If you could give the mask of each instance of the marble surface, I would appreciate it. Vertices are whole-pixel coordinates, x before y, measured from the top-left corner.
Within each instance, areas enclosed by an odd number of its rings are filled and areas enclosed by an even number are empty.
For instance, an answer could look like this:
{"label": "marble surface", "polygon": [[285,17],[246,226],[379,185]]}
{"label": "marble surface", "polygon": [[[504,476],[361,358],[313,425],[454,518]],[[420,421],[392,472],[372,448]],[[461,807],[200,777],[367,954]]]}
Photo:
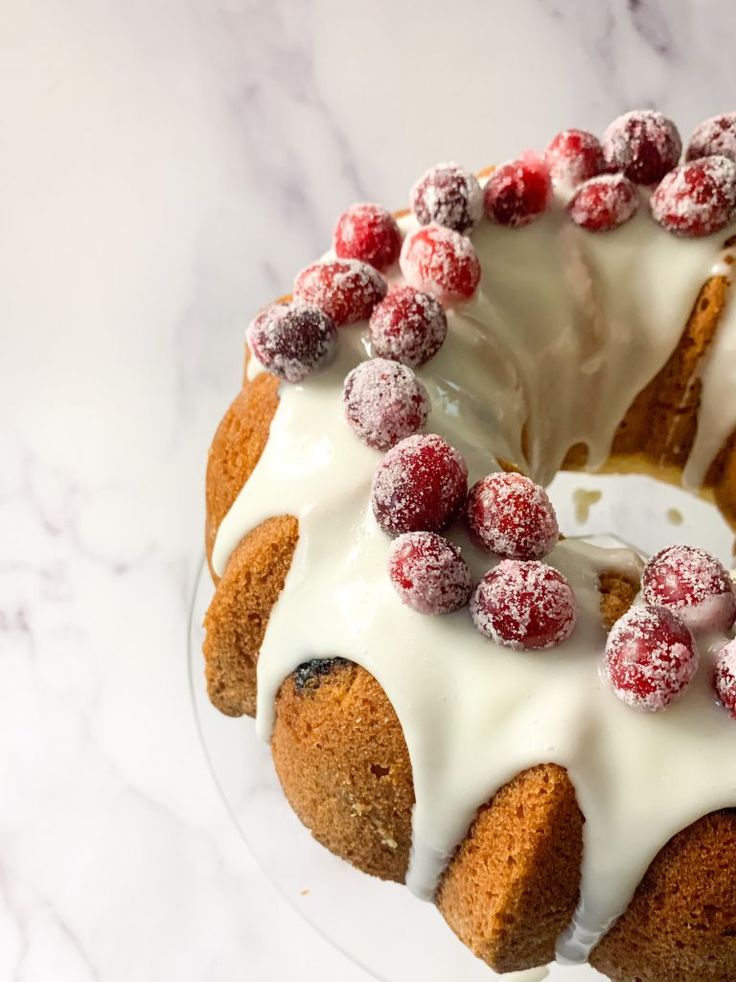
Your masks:
{"label": "marble surface", "polygon": [[7,0],[0,4],[0,333],[0,788],[0,978],[25,982],[277,980],[367,979],[307,926],[257,869],[226,815],[204,762],[193,719],[185,667],[186,614],[201,548],[203,467],[209,436],[238,384],[243,324],[260,305],[288,288],[294,271],[325,248],[338,210],[361,197],[399,206],[416,174],[436,160],[454,158],[476,167],[542,142],[565,124],[598,129],[626,107],[654,104],[673,114],[686,132],[703,116],[734,107],[736,7],[727,0],[521,0],[442,3],[239,0]]}

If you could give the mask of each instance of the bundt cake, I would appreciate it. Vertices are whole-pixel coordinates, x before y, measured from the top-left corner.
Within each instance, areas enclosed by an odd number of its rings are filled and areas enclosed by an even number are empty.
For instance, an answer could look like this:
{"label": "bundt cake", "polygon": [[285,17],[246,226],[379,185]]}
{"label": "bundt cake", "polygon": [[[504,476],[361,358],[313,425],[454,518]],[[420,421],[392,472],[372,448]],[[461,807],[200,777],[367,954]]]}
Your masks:
{"label": "bundt cake", "polygon": [[707,497],[736,530],[736,306],[729,297],[736,254],[736,112],[709,120],[697,128],[683,155],[676,125],[654,111],[634,111],[612,122],[601,139],[578,129],[561,132],[546,148],[475,176],[455,163],[434,166],[411,189],[411,210],[394,216],[376,205],[355,205],[339,217],[330,254],[299,273],[291,295],[263,310],[248,327],[244,384],[217,430],[207,462],[205,546],[216,589],[205,620],[204,650],[209,698],[225,715],[255,715],[291,807],[320,843],[368,874],[404,883],[437,907],[460,940],[497,972],[586,961],[617,982],[732,982],[736,977],[736,656],[734,583],[718,560],[699,549],[675,545],[647,560],[627,548],[605,548],[562,536],[545,487],[560,469],[650,474]]}

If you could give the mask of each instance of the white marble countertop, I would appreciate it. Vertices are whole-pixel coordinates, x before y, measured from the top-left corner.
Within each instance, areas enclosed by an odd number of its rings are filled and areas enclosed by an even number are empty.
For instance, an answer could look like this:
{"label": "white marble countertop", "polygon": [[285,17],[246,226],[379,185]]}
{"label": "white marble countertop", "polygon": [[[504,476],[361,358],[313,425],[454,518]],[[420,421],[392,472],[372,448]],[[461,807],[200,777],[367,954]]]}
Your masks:
{"label": "white marble countertop", "polygon": [[324,249],[337,212],[358,198],[400,206],[413,179],[434,161],[455,158],[476,167],[545,141],[565,124],[600,129],[614,114],[637,105],[658,105],[688,131],[702,116],[734,108],[736,8],[729,0],[535,0],[434,2],[295,0],[67,0],[0,4],[0,332],[0,669],[0,978],[22,982],[214,982],[235,979],[357,982],[367,977],[318,937],[268,884],[239,839],[215,791],[196,735],[185,669],[186,614],[201,545],[203,468],[209,437],[239,381],[243,325],[260,305],[288,288],[296,269]]}

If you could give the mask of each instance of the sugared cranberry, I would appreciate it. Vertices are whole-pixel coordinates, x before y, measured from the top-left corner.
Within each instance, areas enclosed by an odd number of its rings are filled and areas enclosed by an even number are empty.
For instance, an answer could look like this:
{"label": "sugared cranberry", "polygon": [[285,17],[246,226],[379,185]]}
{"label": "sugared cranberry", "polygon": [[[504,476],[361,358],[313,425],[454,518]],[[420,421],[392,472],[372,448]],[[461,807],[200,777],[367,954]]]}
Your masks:
{"label": "sugared cranberry", "polygon": [[483,213],[483,196],[479,183],[474,175],[456,163],[446,163],[430,168],[413,186],[410,193],[411,206],[420,224],[425,225],[433,222],[460,232],[470,229],[479,221]]}
{"label": "sugared cranberry", "polygon": [[675,610],[684,624],[692,630],[725,631],[730,628],[736,615],[736,600],[732,581],[727,571],[717,558],[700,548],[684,545],[675,545],[659,551],[647,562],[642,575],[642,591],[644,599],[648,604],[663,606]]}
{"label": "sugared cranberry", "polygon": [[716,696],[721,704],[729,711],[732,717],[736,720],[736,640],[732,640],[723,646],[716,657],[713,675],[713,685]]}
{"label": "sugared cranberry", "polygon": [[320,308],[339,326],[367,319],[375,306],[386,294],[387,285],[384,279],[371,265],[355,260],[338,259],[333,261],[315,262],[301,271],[295,279],[294,294],[306,302]]}
{"label": "sugared cranberry", "polygon": [[369,327],[372,346],[375,353],[413,367],[418,367],[434,356],[444,342],[447,332],[447,319],[441,304],[433,297],[407,286],[393,288],[384,299],[375,307],[370,319]]}
{"label": "sugared cranberry", "polygon": [[393,542],[389,552],[389,573],[393,584],[404,603],[419,613],[432,614],[443,614],[457,610],[468,602],[473,589],[471,573],[458,548],[436,533],[419,531],[403,534]]}
{"label": "sugared cranberry", "polygon": [[591,133],[576,129],[567,129],[557,134],[549,144],[545,151],[544,157],[552,178],[555,183],[573,187],[602,173],[606,166],[600,141]]}
{"label": "sugared cranberry", "polygon": [[409,436],[389,450],[374,474],[372,490],[372,506],[375,517],[382,530],[392,536],[411,531],[440,531],[448,526],[461,508],[467,492],[467,467],[461,455],[440,436],[433,434]]}
{"label": "sugared cranberry", "polygon": [[691,633],[675,613],[663,607],[642,606],[632,608],[616,622],[608,636],[605,658],[605,670],[608,680],[616,695],[633,708],[651,712],[663,710],[689,686],[697,671],[698,657]]}
{"label": "sugared cranberry", "polygon": [[688,161],[710,156],[724,156],[736,162],[736,111],[713,117],[701,123],[695,130],[690,139],[687,149],[686,157]]}
{"label": "sugared cranberry", "polygon": [[537,154],[530,152],[518,159],[500,166],[490,176],[484,190],[484,209],[488,218],[500,225],[514,227],[524,226],[538,217],[546,210],[551,198],[551,182],[549,168],[543,159]]}
{"label": "sugared cranberry", "polygon": [[370,446],[386,451],[399,441],[423,429],[430,409],[429,397],[425,388],[410,368],[396,362],[380,358],[361,362],[346,377],[343,392],[343,402],[347,419],[351,427],[362,440]]}
{"label": "sugared cranberry", "polygon": [[559,538],[559,529],[555,511],[544,489],[522,474],[501,472],[484,477],[471,488],[467,503],[467,522],[472,535],[484,547],[502,557],[518,559],[539,559],[548,553]]}
{"label": "sugared cranberry", "polygon": [[686,163],[665,176],[652,195],[650,205],[655,220],[667,230],[683,237],[699,237],[712,234],[722,229],[733,219],[736,206],[736,164],[724,156],[712,156]]}
{"label": "sugared cranberry", "polygon": [[299,301],[286,304],[279,303],[265,309],[247,327],[247,337],[251,350],[260,363],[271,373],[291,383],[299,382],[326,362],[335,351],[337,332],[333,321],[320,309]]}
{"label": "sugared cranberry", "polygon": [[595,177],[580,186],[568,206],[570,216],[575,223],[591,231],[607,231],[615,229],[633,217],[639,206],[639,196],[634,184],[621,174]]}
{"label": "sugared cranberry", "polygon": [[544,649],[560,643],[570,636],[576,623],[577,607],[574,593],[567,579],[556,569],[538,561],[526,562],[507,559],[486,574],[476,589],[470,604],[471,615],[477,629],[485,636],[504,646],[516,649]]}
{"label": "sugared cranberry", "polygon": [[638,184],[649,185],[657,183],[678,163],[682,148],[680,135],[674,123],[659,112],[647,110],[635,110],[618,117],[608,126],[603,135],[602,144],[606,163],[613,169],[622,171],[628,179]]}
{"label": "sugared cranberry", "polygon": [[359,260],[372,266],[379,270],[384,270],[397,261],[401,246],[401,235],[396,221],[387,210],[375,204],[367,203],[359,203],[351,206],[339,216],[333,234],[333,242],[336,254],[339,258]]}
{"label": "sugared cranberry", "polygon": [[436,298],[448,306],[469,299],[477,288],[481,274],[480,264],[470,239],[450,229],[437,225],[427,225],[405,237],[400,256],[400,267],[408,283],[415,288]]}

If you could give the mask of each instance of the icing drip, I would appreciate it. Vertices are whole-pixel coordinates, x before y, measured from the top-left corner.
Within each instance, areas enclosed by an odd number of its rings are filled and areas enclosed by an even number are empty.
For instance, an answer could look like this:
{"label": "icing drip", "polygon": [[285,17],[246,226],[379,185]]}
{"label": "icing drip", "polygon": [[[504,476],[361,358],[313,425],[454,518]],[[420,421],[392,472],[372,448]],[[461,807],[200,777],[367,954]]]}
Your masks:
{"label": "icing drip", "polygon": [[[267,741],[272,729],[275,697],[283,680],[305,660],[339,655],[359,663],[382,684],[402,724],[412,765],[416,799],[408,886],[418,895],[431,900],[445,864],[465,834],[478,807],[521,770],[549,761],[567,768],[586,818],[580,906],[558,949],[560,960],[582,961],[629,900],[650,861],[672,835],[706,813],[736,803],[736,726],[712,699],[708,669],[713,644],[703,639],[701,672],[684,698],[662,715],[639,714],[626,707],[607,688],[600,674],[605,637],[599,615],[598,573],[613,567],[638,577],[642,563],[629,549],[605,549],[569,539],[559,544],[548,559],[573,585],[579,609],[577,625],[570,639],[546,652],[512,652],[480,636],[465,610],[439,617],[422,616],[400,603],[386,571],[390,541],[377,526],[370,507],[370,480],[382,455],[356,439],[344,417],[340,400],[344,377],[366,354],[366,323],[341,329],[335,362],[303,385],[285,386],[262,458],[219,529],[212,562],[220,574],[242,535],[272,515],[291,514],[299,518],[299,541],[283,593],[272,613],[258,664],[258,732]],[[509,230],[483,222],[472,237],[483,271],[479,294],[450,315],[448,338],[436,356],[416,371],[432,401],[427,430],[442,435],[466,457],[471,484],[506,460],[521,464],[537,481],[550,482],[571,444],[586,443],[592,469],[606,459],[616,427],[637,392],[656,374],[676,345],[700,286],[708,278],[721,238],[683,241],[662,232],[643,211],[617,231],[598,237],[575,227],[558,208],[526,228]],[[449,536],[460,546],[477,582],[492,563],[458,529]],[[704,414],[713,389],[726,382],[719,367],[704,375]],[[718,343],[736,345],[736,318],[721,326]],[[412,218],[403,220],[402,231],[416,227]]]}

